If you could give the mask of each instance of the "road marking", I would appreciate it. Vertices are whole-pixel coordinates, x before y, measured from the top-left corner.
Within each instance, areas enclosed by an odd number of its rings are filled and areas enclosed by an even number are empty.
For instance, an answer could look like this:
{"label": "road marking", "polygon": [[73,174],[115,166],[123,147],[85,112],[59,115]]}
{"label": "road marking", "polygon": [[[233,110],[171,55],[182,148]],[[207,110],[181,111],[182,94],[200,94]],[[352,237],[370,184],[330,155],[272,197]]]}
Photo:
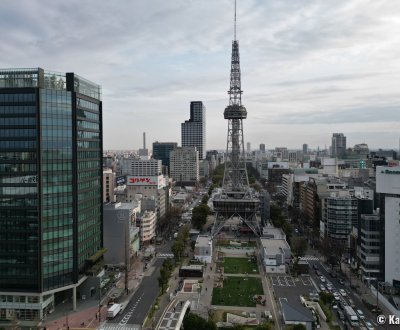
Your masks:
{"label": "road marking", "polygon": [[158,253],[157,256],[159,258],[174,258],[174,255],[171,253]]}
{"label": "road marking", "polygon": [[142,294],[135,303],[132,307],[127,314],[125,314],[123,318],[120,322],[119,325],[121,326],[125,326],[131,317],[138,304],[144,295],[144,293],[142,293]]}

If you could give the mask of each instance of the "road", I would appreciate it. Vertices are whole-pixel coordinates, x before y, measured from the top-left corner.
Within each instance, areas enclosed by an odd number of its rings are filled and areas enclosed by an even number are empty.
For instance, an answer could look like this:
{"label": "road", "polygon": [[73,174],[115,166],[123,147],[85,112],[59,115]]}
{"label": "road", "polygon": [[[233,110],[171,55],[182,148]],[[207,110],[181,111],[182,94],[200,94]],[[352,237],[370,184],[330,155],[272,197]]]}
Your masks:
{"label": "road", "polygon": [[[362,302],[359,296],[350,288],[349,284],[345,279],[344,285],[342,285],[338,282],[338,278],[333,278],[330,274],[330,269],[325,265],[321,261],[309,260],[310,267],[310,274],[315,283],[319,286],[320,284],[326,285],[326,282],[322,282],[319,276],[317,276],[314,269],[312,269],[313,265],[316,264],[319,270],[326,279],[326,281],[331,282],[333,287],[333,291],[339,291],[339,289],[344,289],[346,293],[346,296],[341,296],[340,299],[350,306],[349,297],[354,303],[355,307],[353,308],[354,310],[359,309],[364,313],[365,317],[365,321],[369,321],[377,329],[383,329],[385,328],[377,324],[376,319],[376,315],[372,314],[365,306]],[[343,323],[340,319],[338,321],[341,327],[345,328]],[[364,327],[364,321],[360,319],[360,325]],[[332,309],[331,310],[337,317],[337,312]]]}
{"label": "road", "polygon": [[159,287],[158,282],[159,270],[162,264],[164,259],[158,257],[150,266],[151,275],[143,277],[142,281],[128,304],[125,308],[123,312],[112,320],[108,321],[110,323],[116,323],[121,326],[128,324],[144,325],[143,324],[152,305],[157,297],[159,293]]}

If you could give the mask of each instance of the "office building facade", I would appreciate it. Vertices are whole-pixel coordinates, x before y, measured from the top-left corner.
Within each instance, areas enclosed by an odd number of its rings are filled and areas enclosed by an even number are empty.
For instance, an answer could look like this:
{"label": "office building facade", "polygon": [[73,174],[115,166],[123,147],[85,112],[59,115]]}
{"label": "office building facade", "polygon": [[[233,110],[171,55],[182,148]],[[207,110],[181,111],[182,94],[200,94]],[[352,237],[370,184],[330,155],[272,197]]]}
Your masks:
{"label": "office building facade", "polygon": [[176,142],[159,142],[157,141],[153,143],[153,158],[162,161],[162,165],[169,168],[170,166],[170,152],[175,149],[178,145]]}
{"label": "office building facade", "polygon": [[157,176],[162,174],[162,164],[161,160],[153,159],[146,159],[126,158],[122,158],[121,161],[121,171],[122,175],[141,176]]}
{"label": "office building facade", "polygon": [[182,147],[196,147],[199,156],[199,160],[205,159],[206,147],[206,109],[202,101],[192,101],[190,105],[190,119],[181,124],[181,143]]}
{"label": "office building facade", "polygon": [[72,73],[55,73],[39,69],[20,69],[0,70],[0,296],[7,296],[6,301],[0,299],[0,319],[7,320],[17,319],[21,322],[37,322],[54,309],[55,295],[72,289],[75,309],[77,288],[85,279],[85,274],[103,255],[102,231],[102,107],[100,86]]}

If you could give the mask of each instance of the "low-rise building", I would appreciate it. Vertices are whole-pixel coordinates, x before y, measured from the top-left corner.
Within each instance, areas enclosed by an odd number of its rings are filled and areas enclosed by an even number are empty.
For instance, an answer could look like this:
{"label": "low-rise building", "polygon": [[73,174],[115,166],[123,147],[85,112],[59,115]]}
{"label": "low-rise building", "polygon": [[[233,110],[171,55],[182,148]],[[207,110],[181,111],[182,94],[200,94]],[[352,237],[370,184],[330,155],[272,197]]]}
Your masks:
{"label": "low-rise building", "polygon": [[196,240],[194,254],[194,258],[202,262],[211,263],[212,259],[212,241],[210,237],[206,235],[199,235]]}
{"label": "low-rise building", "polygon": [[137,219],[137,225],[140,229],[140,235],[141,245],[146,245],[150,244],[153,239],[155,238],[156,222],[156,215],[154,212],[150,211],[144,211]]}
{"label": "low-rise building", "polygon": [[261,243],[262,247],[261,256],[263,266],[266,273],[286,273],[286,268],[285,264],[289,262],[291,258],[291,252],[290,247],[285,238],[261,238]]}

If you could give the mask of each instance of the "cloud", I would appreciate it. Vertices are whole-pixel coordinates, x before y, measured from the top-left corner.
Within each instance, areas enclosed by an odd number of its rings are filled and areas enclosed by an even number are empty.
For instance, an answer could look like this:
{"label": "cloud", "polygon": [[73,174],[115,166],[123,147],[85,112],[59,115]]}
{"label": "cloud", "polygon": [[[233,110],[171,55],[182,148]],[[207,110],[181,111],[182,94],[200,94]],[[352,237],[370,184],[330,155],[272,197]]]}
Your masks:
{"label": "cloud", "polygon": [[[138,148],[141,144],[141,132],[147,129],[148,139],[180,141],[180,123],[189,118],[189,104],[191,100],[202,100],[207,108],[207,147],[224,149],[227,124],[222,115],[228,99],[231,42],[233,37],[233,0],[194,0],[102,1],[2,0],[0,4],[0,47],[0,67],[38,67],[61,72],[73,71],[86,78],[102,85],[104,108],[104,144],[106,148]],[[245,126],[245,138],[281,145],[282,136],[274,133],[299,126],[296,136],[288,136],[284,143],[295,145],[301,137],[300,126],[305,130],[323,123],[340,126],[353,120],[362,123],[366,129],[375,130],[382,123],[400,119],[395,110],[400,104],[397,88],[400,83],[399,67],[400,45],[398,38],[400,27],[400,2],[391,1],[353,0],[269,1],[250,0],[238,2],[238,35],[241,58],[243,101],[249,113]],[[325,128],[314,132],[311,141],[330,141],[330,135]]]}

